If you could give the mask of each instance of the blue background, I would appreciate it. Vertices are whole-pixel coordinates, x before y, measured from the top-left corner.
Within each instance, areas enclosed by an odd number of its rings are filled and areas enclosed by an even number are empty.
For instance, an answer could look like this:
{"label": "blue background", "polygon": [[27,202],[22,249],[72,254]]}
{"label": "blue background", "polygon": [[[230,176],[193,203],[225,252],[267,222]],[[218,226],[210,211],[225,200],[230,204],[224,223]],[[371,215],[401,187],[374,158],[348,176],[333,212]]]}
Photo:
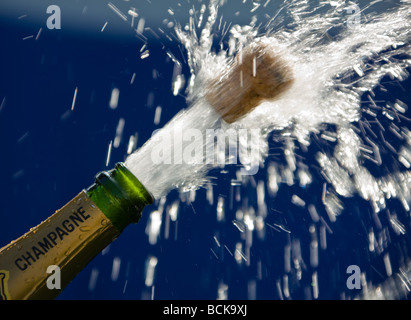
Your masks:
{"label": "blue background", "polygon": [[[37,5],[19,7],[3,0],[1,7],[0,34],[0,139],[1,143],[0,172],[0,246],[5,245],[42,221],[92,183],[96,173],[113,167],[116,162],[125,160],[129,136],[139,132],[138,146],[148,139],[153,131],[161,127],[182,108],[187,106],[183,95],[172,96],[171,83],[174,64],[166,53],[169,49],[182,62],[183,55],[176,41],[159,40],[153,37],[148,38],[149,58],[140,59],[141,40],[136,37],[134,31],[108,8],[91,1],[79,1],[70,8],[70,17],[64,15],[69,6],[54,1],[62,7],[62,30],[48,30],[46,24],[48,3],[40,0]],[[265,197],[269,212],[266,224],[285,226],[289,232],[267,228],[264,240],[254,237],[249,266],[238,264],[228,251],[216,244],[214,235],[234,253],[235,244],[241,240],[241,235],[232,222],[241,203],[234,203],[232,210],[228,210],[234,169],[228,167],[226,173],[212,172],[218,179],[214,191],[214,205],[208,205],[205,189],[200,189],[192,205],[181,203],[177,222],[172,222],[169,240],[163,238],[163,230],[156,245],[149,244],[145,229],[149,214],[155,207],[147,207],[140,222],[127,228],[122,235],[92,261],[60,295],[58,299],[150,299],[153,291],[144,284],[146,263],[149,256],[157,257],[154,299],[216,299],[219,283],[227,283],[229,299],[280,299],[275,285],[282,280],[284,273],[284,247],[297,239],[301,242],[303,265],[302,281],[297,281],[294,268],[289,274],[291,299],[305,299],[310,297],[311,273],[318,272],[320,299],[336,299],[354,297],[359,291],[346,289],[346,269],[349,265],[358,264],[371,282],[379,283],[386,279],[382,256],[368,251],[368,232],[373,223],[369,204],[357,197],[344,200],[345,210],[333,227],[333,234],[327,234],[327,250],[320,250],[320,265],[313,269],[309,264],[310,226],[312,222],[307,210],[291,204],[291,196],[295,194],[315,205],[324,219],[328,219],[321,203],[323,179],[314,161],[315,151],[333,148],[331,144],[313,143],[304,156],[311,165],[314,181],[309,188],[282,185],[276,198]],[[390,243],[388,247],[394,272],[409,255],[410,235],[397,236],[389,229]],[[410,80],[400,84],[384,84],[389,93],[377,92],[376,100],[399,99],[410,105]],[[120,148],[113,148],[110,164],[106,167],[106,158],[109,142],[114,139],[119,118],[126,119]],[[409,216],[394,199],[388,203],[408,232],[410,227]],[[248,205],[256,207],[255,185],[251,182],[240,190],[243,199],[248,198]],[[224,197],[227,210],[223,223],[216,220],[217,195]],[[110,93],[114,86],[120,90],[119,106],[114,110],[109,108]],[[114,258],[121,258],[120,274],[114,282],[110,277]],[[153,123],[155,107],[162,105],[161,122],[157,126]],[[98,271],[96,286],[89,291],[89,283],[93,268]],[[254,180],[266,180],[266,169],[261,169]],[[369,169],[378,176],[384,174],[383,170],[370,165]],[[166,5],[152,17],[166,17]],[[179,196],[174,190],[167,198],[167,205]],[[78,88],[74,110],[70,112],[75,88]],[[270,158],[275,161],[285,161],[280,153]],[[146,104],[150,92],[154,94],[153,105]],[[390,225],[382,213],[380,218],[385,227]],[[255,296],[250,293],[253,282],[256,286]],[[108,24],[104,32],[100,32],[106,20]],[[272,147],[275,151],[279,144],[273,141]],[[185,64],[183,70],[188,79],[188,70]],[[135,72],[134,84],[129,83]],[[34,39],[41,27],[39,38]]]}

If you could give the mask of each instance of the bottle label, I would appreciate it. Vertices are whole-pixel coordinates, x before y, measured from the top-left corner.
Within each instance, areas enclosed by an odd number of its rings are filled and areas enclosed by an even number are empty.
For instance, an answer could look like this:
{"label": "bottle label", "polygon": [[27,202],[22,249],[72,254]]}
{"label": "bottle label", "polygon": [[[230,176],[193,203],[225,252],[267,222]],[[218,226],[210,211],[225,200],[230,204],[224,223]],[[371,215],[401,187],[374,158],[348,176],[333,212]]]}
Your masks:
{"label": "bottle label", "polygon": [[0,300],[8,300],[10,299],[10,295],[8,291],[8,286],[9,272],[6,270],[0,270]]}
{"label": "bottle label", "polygon": [[49,276],[47,272],[48,267],[52,265],[60,267],[61,273],[62,288],[96,255],[114,239],[118,236],[119,232],[87,195],[85,191],[81,193],[49,218],[12,243],[0,250],[0,299],[5,299],[54,298],[61,290],[48,288],[46,284]]}

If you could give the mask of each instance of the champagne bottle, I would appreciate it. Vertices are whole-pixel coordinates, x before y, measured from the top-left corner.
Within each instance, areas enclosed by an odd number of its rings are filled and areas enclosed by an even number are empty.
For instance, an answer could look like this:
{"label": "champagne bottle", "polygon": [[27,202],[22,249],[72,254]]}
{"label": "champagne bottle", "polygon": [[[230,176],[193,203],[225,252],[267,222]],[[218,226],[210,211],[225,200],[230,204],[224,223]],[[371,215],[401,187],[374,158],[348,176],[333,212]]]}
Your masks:
{"label": "champagne bottle", "polygon": [[[61,291],[98,253],[119,236],[127,225],[138,222],[144,207],[154,201],[153,197],[123,163],[117,163],[114,169],[102,172],[96,175],[94,184],[81,192],[73,199],[47,219],[16,240],[0,249],[0,300],[55,299]],[[56,277],[50,282],[51,277],[50,273]],[[59,271],[59,277],[53,273]],[[60,283],[56,283],[57,278]]]}
{"label": "champagne bottle", "polygon": [[[138,221],[144,206],[153,202],[153,197],[123,163],[118,163],[113,170],[97,174],[95,183],[72,200],[48,219],[21,237],[0,250],[0,299],[41,299],[54,298],[61,291],[49,288],[47,269],[61,271],[61,287],[65,287],[86,264],[120,234],[128,224]],[[290,65],[281,58],[281,54],[275,54],[276,48],[271,47],[265,40],[261,39],[242,50],[230,67],[205,85],[206,94],[205,99],[214,110],[228,123],[235,122],[257,107],[261,102],[276,99],[291,87],[294,79]],[[148,184],[152,172],[143,172]],[[154,144],[147,143],[146,148],[151,148]]]}

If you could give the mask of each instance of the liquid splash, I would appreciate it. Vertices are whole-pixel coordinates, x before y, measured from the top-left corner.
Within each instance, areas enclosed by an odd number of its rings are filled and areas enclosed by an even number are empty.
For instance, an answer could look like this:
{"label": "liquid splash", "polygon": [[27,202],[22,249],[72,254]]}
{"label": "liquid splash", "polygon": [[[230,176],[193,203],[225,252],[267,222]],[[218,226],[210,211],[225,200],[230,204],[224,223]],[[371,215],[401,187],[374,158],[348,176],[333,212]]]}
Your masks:
{"label": "liquid splash", "polygon": [[[351,2],[341,0],[329,1],[286,1],[263,26],[254,15],[249,25],[238,25],[222,28],[221,1],[211,0],[206,10],[204,4],[199,11],[191,10],[187,25],[176,24],[175,34],[185,48],[191,77],[186,88],[189,109],[183,111],[164,128],[162,132],[176,128],[198,127],[202,130],[208,128],[261,129],[260,152],[252,155],[267,171],[267,191],[274,198],[282,184],[307,187],[312,183],[315,172],[319,171],[323,180],[322,203],[327,214],[328,221],[318,215],[316,207],[295,196],[290,202],[308,210],[313,222],[319,224],[309,231],[314,236],[332,232],[332,226],[344,212],[347,201],[358,196],[369,203],[374,226],[369,231],[370,251],[383,255],[387,247],[386,229],[380,221],[382,213],[387,215],[393,232],[402,236],[407,228],[388,207],[394,198],[400,202],[409,222],[411,198],[411,135],[406,103],[402,101],[380,101],[375,99],[377,91],[386,91],[381,79],[399,83],[408,78],[411,64],[410,34],[411,24],[411,3],[407,1],[395,1],[380,9],[382,1],[360,4],[362,18],[358,24],[350,25],[350,17],[347,13],[352,6]],[[278,100],[264,103],[238,122],[228,125],[219,121],[217,116],[204,100],[204,84],[230,65],[238,51],[257,39],[268,43],[292,64],[296,81],[288,92]],[[208,182],[206,174],[211,167],[203,165],[192,167],[182,165],[170,168],[150,165],[148,155],[154,146],[150,141],[127,159],[126,164],[157,197],[165,196],[170,189],[179,188],[184,192],[196,189]],[[267,227],[288,232],[287,226],[271,224],[265,221],[268,214],[260,200],[258,210],[254,212],[244,210],[236,215],[235,226],[246,235],[244,242],[238,242],[232,254],[238,262],[249,264],[252,234],[262,235]],[[362,275],[365,288],[362,298],[391,298],[400,296],[398,286],[409,287],[409,264],[407,256],[397,269],[395,278],[388,258],[384,255],[384,264],[390,284],[375,288]],[[293,239],[285,251],[285,260],[292,259],[297,279],[301,279],[302,258],[299,239]],[[275,162],[270,155],[270,145],[273,141],[280,146],[284,157],[284,163]],[[286,275],[282,281],[281,298],[291,298]],[[319,263],[313,248],[310,263],[315,270]],[[252,14],[257,13],[261,3],[253,2]],[[314,284],[322,277],[315,271],[311,277]],[[239,177],[239,181],[245,185],[249,182],[249,178]],[[314,156],[315,164],[304,160]],[[312,148],[315,144],[320,146],[312,155]],[[393,278],[402,280],[392,285]],[[291,265],[284,269],[289,275]],[[310,242],[314,249],[317,240]],[[319,293],[313,290],[314,299]]]}

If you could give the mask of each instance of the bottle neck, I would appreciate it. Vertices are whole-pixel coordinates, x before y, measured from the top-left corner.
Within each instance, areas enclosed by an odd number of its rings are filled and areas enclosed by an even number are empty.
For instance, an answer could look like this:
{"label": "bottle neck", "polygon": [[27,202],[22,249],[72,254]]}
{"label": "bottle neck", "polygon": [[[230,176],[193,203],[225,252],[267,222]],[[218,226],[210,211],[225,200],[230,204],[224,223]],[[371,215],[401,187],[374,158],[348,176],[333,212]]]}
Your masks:
{"label": "bottle neck", "polygon": [[91,199],[99,208],[120,232],[129,224],[138,222],[141,217],[141,212],[146,205],[153,203],[154,199],[152,195],[148,192],[138,179],[129,171],[123,163],[117,163],[112,170],[102,172],[97,174],[95,178],[95,183],[85,191]]}
{"label": "bottle neck", "polygon": [[[144,206],[153,202],[153,197],[123,164],[119,162],[113,170],[100,173],[96,176],[96,181],[91,187],[83,191],[50,217],[10,244],[0,249],[0,299],[48,299],[56,297],[61,291],[86,264],[118,236],[128,224],[139,221]],[[54,281],[59,286],[50,288],[48,271],[50,266],[59,270]]]}

